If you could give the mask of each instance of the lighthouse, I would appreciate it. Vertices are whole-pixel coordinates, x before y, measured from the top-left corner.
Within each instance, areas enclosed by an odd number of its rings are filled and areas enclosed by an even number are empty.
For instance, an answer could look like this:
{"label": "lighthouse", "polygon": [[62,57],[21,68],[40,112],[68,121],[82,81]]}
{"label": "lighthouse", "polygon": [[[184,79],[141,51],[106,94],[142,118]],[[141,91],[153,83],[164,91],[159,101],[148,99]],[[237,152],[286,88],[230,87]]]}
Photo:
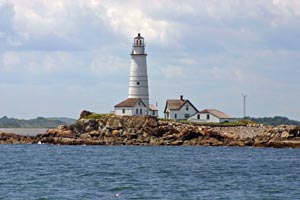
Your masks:
{"label": "lighthouse", "polygon": [[114,113],[117,115],[138,116],[142,116],[149,115],[158,117],[158,111],[157,106],[153,105],[149,105],[148,79],[147,70],[147,66],[146,57],[147,55],[145,51],[145,44],[144,39],[139,32],[136,38],[134,38],[131,55],[131,62],[129,82],[129,87],[128,98],[114,106]]}
{"label": "lighthouse", "polygon": [[147,55],[145,51],[145,45],[144,38],[140,35],[142,34],[138,33],[137,37],[134,38],[131,55],[131,65],[130,72],[129,85],[129,89],[128,98],[138,98],[142,99],[142,100],[146,106],[146,112],[148,115],[149,105],[149,98],[148,85],[147,64],[146,59]]}

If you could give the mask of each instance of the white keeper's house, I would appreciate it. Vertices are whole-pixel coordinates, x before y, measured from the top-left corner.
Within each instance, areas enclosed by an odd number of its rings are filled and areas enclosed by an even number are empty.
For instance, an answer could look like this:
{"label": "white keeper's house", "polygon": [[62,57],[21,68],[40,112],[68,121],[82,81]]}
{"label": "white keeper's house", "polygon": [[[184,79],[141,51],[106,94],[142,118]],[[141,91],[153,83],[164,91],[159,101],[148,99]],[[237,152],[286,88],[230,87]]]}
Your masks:
{"label": "white keeper's house", "polygon": [[164,115],[166,119],[185,120],[189,118],[191,116],[198,112],[197,108],[187,99],[184,99],[182,95],[181,95],[179,99],[168,99],[166,102],[165,108],[164,111]]}
{"label": "white keeper's house", "polygon": [[139,32],[138,34],[134,39],[131,54],[131,62],[129,82],[129,87],[128,98],[119,103],[114,106],[114,111],[116,115],[147,115],[158,116],[158,111],[157,107],[153,105],[149,105],[148,79],[147,68],[145,45],[144,39]]}
{"label": "white keeper's house", "polygon": [[215,123],[232,122],[236,120],[237,119],[233,118],[221,111],[216,109],[205,109],[201,111],[196,113],[187,119],[190,121],[197,122],[206,122],[211,123],[209,122]]}

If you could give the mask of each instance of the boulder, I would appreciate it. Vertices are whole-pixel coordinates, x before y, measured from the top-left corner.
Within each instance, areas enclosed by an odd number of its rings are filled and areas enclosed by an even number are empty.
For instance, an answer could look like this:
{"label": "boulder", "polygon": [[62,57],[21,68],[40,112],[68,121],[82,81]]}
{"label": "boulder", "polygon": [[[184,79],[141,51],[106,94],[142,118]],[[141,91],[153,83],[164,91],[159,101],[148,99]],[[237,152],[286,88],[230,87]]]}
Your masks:
{"label": "boulder", "polygon": [[80,113],[80,118],[78,119],[82,119],[86,118],[92,114],[92,112],[84,110]]}

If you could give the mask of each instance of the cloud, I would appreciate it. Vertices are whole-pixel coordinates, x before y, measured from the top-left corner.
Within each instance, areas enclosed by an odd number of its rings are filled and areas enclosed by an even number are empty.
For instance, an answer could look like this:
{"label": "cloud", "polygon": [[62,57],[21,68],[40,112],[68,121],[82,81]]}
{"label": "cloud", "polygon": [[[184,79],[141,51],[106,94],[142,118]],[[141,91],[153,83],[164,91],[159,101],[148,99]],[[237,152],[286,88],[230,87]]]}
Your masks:
{"label": "cloud", "polygon": [[[89,7],[95,15],[105,23],[111,29],[113,33],[117,35],[121,35],[130,40],[136,33],[140,32],[150,41],[157,43],[164,43],[172,44],[170,38],[178,37],[178,31],[175,30],[175,25],[165,20],[152,18],[151,16],[147,15],[147,12],[144,12],[145,8],[145,5],[137,3],[138,4],[134,4],[122,1],[113,2],[109,1],[105,1],[100,3],[88,4]],[[171,31],[174,35],[169,36]],[[157,5],[157,1],[155,4]]]}
{"label": "cloud", "polygon": [[[14,14],[10,23],[14,30],[14,43],[23,45],[27,48],[32,50],[37,48],[31,47],[31,43],[36,41],[42,43],[52,38],[52,43],[56,43],[58,47],[54,50],[61,50],[58,46],[62,45],[66,46],[70,45],[70,48],[85,49],[89,46],[96,47],[92,44],[98,39],[97,45],[101,45],[103,36],[114,41],[116,37],[120,36],[127,39],[131,39],[137,32],[141,32],[148,40],[155,44],[160,43],[167,45],[179,45],[180,32],[178,28],[182,27],[179,24],[149,16],[144,11],[143,5],[138,4],[135,6],[127,2],[93,1],[66,1],[54,0],[52,1],[11,1],[9,5],[13,9]],[[41,49],[45,49],[46,46],[41,46]],[[113,33],[110,37],[109,33]],[[32,44],[35,46],[38,44]]]}
{"label": "cloud", "polygon": [[[167,98],[176,97],[181,94],[199,101],[199,105],[228,109],[233,116],[239,114],[240,93],[249,93],[249,103],[253,103],[253,113],[260,114],[266,109],[270,114],[275,112],[276,105],[283,105],[283,100],[273,100],[277,93],[287,96],[292,92],[296,99],[300,96],[295,92],[295,85],[299,85],[298,73],[299,75],[300,42],[296,39],[300,33],[300,29],[297,25],[300,17],[300,2],[296,0],[246,0],[242,1],[230,0],[189,0],[185,1],[169,0],[138,1],[134,0],[123,1],[93,0],[0,0],[0,86],[2,94],[7,95],[6,101],[8,105],[10,100],[25,95],[21,90],[29,87],[27,101],[37,91],[42,94],[46,102],[56,102],[52,106],[70,113],[71,108],[67,110],[53,97],[44,93],[59,93],[60,98],[67,101],[73,100],[73,110],[85,104],[99,110],[111,110],[116,99],[121,100],[127,96],[131,45],[134,36],[139,32],[145,37],[151,95],[151,99],[158,100],[161,105]],[[297,106],[292,98],[286,98],[285,106],[280,111],[287,113],[290,108]],[[98,102],[90,101],[90,97],[96,94]],[[262,102],[270,102],[270,108],[265,109]],[[290,116],[297,116],[298,112],[292,111]],[[16,91],[14,96],[9,90]],[[43,107],[40,103],[39,109]]]}
{"label": "cloud", "polygon": [[[208,43],[203,47],[215,46],[214,50],[220,47],[231,46],[228,40],[232,40],[237,47],[241,42],[245,45],[249,45],[246,40],[252,40],[252,44],[260,46],[265,42],[257,38],[265,38],[267,46],[271,44],[266,38],[273,32],[275,27],[282,26],[289,29],[293,26],[288,22],[294,18],[297,22],[299,15],[299,2],[295,1],[236,1],[232,0],[222,1],[152,1],[148,3],[136,1],[125,1],[66,1],[54,0],[52,1],[10,1],[10,4],[3,4],[10,8],[5,14],[9,16],[17,37],[13,37],[13,44],[23,44],[30,49],[32,40],[36,49],[37,43],[43,44],[43,41],[52,41],[46,44],[50,45],[54,43],[61,47],[53,50],[69,49],[85,49],[89,47],[94,48],[106,42],[101,39],[103,36],[108,40],[115,41],[117,37],[122,37],[130,40],[137,32],[141,32],[151,44],[168,46],[180,48],[186,45],[199,44],[204,44],[198,40],[202,38]],[[212,40],[206,40],[211,37],[218,38],[223,38],[224,42],[220,45],[212,43]],[[275,38],[279,38],[280,30],[277,35],[275,30]],[[189,43],[185,43],[187,38],[194,42]],[[40,49],[45,49],[46,45],[41,45]],[[198,38],[195,42],[194,38]]]}

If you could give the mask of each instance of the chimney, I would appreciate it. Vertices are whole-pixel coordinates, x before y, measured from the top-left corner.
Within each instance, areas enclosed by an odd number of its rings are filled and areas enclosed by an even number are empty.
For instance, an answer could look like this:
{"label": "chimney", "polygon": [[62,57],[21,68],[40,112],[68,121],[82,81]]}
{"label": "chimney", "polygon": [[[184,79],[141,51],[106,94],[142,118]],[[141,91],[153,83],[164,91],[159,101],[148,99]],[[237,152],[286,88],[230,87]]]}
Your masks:
{"label": "chimney", "polygon": [[183,101],[183,95],[180,95],[180,100]]}

